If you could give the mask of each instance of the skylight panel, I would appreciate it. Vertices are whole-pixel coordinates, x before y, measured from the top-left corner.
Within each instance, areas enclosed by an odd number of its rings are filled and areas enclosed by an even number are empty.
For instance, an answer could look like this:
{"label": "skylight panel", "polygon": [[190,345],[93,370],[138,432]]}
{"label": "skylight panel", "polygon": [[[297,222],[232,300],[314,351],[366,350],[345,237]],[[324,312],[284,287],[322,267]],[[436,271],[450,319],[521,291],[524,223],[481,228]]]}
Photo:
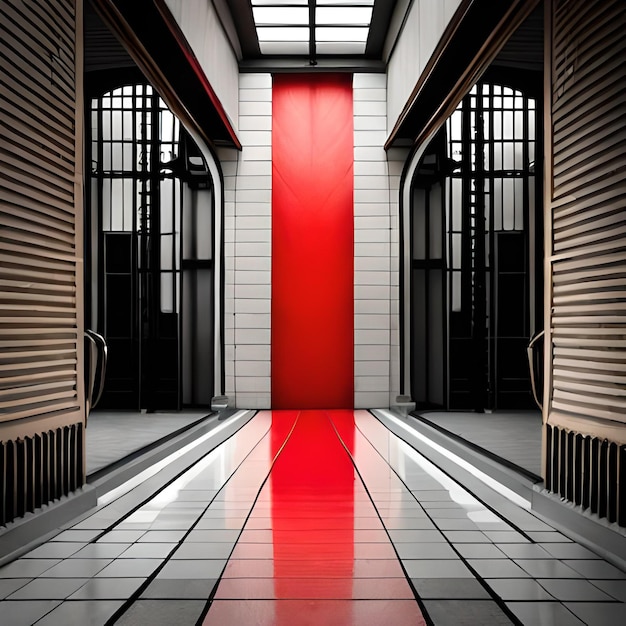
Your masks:
{"label": "skylight panel", "polygon": [[266,7],[253,7],[253,14],[256,25],[259,27],[266,25],[309,25],[309,11],[308,7],[282,7],[268,6]]}
{"label": "skylight panel", "polygon": [[334,42],[366,42],[368,36],[369,28],[365,27],[318,27],[316,30],[316,41],[321,42],[327,41]]}
{"label": "skylight panel", "polygon": [[339,25],[362,26],[369,26],[371,21],[372,12],[372,8],[368,7],[316,7],[316,25]]}
{"label": "skylight panel", "polygon": [[259,42],[260,49],[262,54],[273,55],[302,55],[304,56],[309,54],[309,42],[276,41]]}
{"label": "skylight panel", "polygon": [[252,0],[252,6],[280,6],[299,5],[308,6],[308,0]]}
{"label": "skylight panel", "polygon": [[257,27],[257,34],[260,42],[275,41],[297,42],[298,41],[309,42],[309,27]]}
{"label": "skylight panel", "polygon": [[374,6],[374,0],[316,0],[316,6],[329,5],[343,6],[347,5]]}

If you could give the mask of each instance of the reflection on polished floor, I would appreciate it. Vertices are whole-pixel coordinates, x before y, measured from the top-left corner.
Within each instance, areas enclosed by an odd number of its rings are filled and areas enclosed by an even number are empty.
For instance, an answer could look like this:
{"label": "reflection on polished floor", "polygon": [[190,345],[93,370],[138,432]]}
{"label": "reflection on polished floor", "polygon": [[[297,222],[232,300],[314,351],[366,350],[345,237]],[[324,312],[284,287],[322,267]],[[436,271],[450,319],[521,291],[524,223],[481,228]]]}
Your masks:
{"label": "reflection on polished floor", "polygon": [[100,499],[98,507],[35,549],[0,570],[0,619],[3,626],[89,624],[159,625],[302,624],[346,625],[391,624],[478,625],[519,624],[596,625],[626,623],[626,574],[523,508],[510,504],[506,519],[486,506],[386,428],[377,417],[366,411],[262,411],[248,421],[235,414],[243,424],[235,434],[155,490],[147,479]]}

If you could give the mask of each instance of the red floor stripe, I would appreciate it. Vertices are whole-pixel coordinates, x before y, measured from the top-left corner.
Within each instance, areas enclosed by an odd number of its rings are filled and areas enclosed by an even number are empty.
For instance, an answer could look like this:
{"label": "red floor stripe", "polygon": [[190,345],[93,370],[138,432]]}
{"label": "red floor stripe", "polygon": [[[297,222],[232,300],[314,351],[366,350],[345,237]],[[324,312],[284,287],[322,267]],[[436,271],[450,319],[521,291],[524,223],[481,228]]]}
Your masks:
{"label": "red floor stripe", "polygon": [[[265,506],[253,510],[220,583],[203,625],[230,624],[264,624],[277,626],[299,624],[349,625],[392,624],[424,626],[425,622],[408,582],[376,512],[333,425],[337,426],[347,450],[354,450],[354,419],[352,411],[305,411],[300,414],[291,436],[277,458],[260,498],[263,503],[271,502],[271,521]],[[279,452],[293,423],[294,411],[274,411],[271,438],[271,457]],[[355,520],[357,516],[360,522],[369,517],[366,529],[356,528]]]}

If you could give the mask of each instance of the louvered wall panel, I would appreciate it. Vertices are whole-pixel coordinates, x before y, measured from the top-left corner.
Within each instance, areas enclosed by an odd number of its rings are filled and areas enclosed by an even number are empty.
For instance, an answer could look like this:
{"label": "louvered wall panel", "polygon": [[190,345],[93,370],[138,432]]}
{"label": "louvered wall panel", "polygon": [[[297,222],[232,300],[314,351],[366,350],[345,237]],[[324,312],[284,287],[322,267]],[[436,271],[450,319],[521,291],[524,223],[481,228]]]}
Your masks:
{"label": "louvered wall panel", "polygon": [[554,3],[552,63],[553,179],[554,183],[552,203],[553,257],[552,339],[553,345],[551,415],[590,418],[626,423],[626,37],[626,4],[620,0],[570,0]]}
{"label": "louvered wall panel", "polygon": [[[16,450],[27,437],[39,438],[37,424],[41,422],[41,434],[52,428],[75,428],[83,420],[82,377],[82,320],[78,304],[80,300],[81,184],[80,152],[77,148],[77,134],[83,133],[76,116],[82,80],[76,69],[76,17],[81,5],[73,0],[6,0],[0,3],[0,443]],[[32,472],[17,472],[11,485],[3,485],[3,492],[14,490],[11,498],[25,498],[23,507],[15,509],[18,515],[68,491],[63,489],[33,497]],[[72,456],[82,459],[82,434],[79,448]],[[75,465],[76,459],[63,458],[61,464]],[[50,464],[57,462],[51,449]]]}

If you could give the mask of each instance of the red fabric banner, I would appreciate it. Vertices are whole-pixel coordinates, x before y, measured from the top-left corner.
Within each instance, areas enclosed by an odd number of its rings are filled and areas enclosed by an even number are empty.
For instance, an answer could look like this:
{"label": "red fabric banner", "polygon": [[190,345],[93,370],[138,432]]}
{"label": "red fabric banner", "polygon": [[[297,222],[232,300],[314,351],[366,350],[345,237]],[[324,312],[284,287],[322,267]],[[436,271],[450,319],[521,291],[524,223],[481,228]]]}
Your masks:
{"label": "red fabric banner", "polygon": [[322,74],[318,75],[275,75],[273,88],[272,171],[272,332],[271,345],[272,407],[277,408],[352,408],[354,401],[354,319],[353,119],[352,77],[346,74]]}

